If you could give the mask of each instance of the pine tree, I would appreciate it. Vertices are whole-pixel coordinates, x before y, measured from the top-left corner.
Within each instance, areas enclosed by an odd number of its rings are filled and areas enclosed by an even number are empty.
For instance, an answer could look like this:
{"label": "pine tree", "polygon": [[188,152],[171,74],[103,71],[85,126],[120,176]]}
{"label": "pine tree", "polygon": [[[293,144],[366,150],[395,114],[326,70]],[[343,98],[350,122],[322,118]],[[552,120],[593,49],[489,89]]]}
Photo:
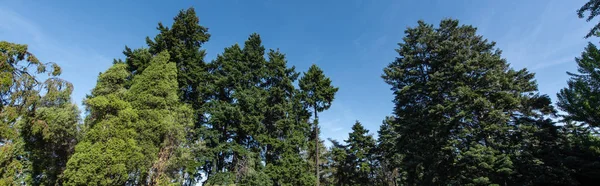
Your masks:
{"label": "pine tree", "polygon": [[331,80],[325,76],[322,70],[317,66],[313,64],[300,80],[299,83],[300,89],[302,90],[305,97],[305,105],[309,108],[311,108],[314,114],[313,127],[314,131],[315,159],[315,165],[316,185],[319,186],[319,165],[319,141],[318,112],[321,112],[325,110],[329,109],[334,98],[335,94],[338,90],[338,88],[331,85]]}
{"label": "pine tree", "polygon": [[[202,45],[209,40],[210,36],[207,29],[199,24],[199,19],[196,14],[194,8],[189,8],[185,10],[181,10],[177,16],[173,18],[174,22],[170,29],[159,22],[157,29],[161,32],[152,40],[147,37],[146,41],[149,47],[149,53],[155,55],[164,51],[168,51],[170,55],[169,61],[175,62],[177,67],[177,73],[179,89],[179,96],[181,100],[192,105],[194,109],[199,109],[203,102],[201,93],[206,77],[206,69],[204,61],[205,51],[200,49]],[[144,69],[136,69],[137,72]],[[133,65],[142,67],[144,65]]]}
{"label": "pine tree", "polygon": [[568,83],[568,87],[561,90],[557,95],[558,100],[557,104],[559,108],[567,113],[563,118],[568,121],[581,123],[593,127],[600,127],[600,72],[598,71],[600,68],[600,52],[594,44],[589,43],[580,57],[575,59],[578,66],[578,74],[576,73],[567,72],[571,77]]}
{"label": "pine tree", "polygon": [[520,174],[515,168],[512,155],[519,148],[512,139],[515,131],[526,124],[514,121],[525,118],[541,118],[548,114],[548,105],[527,106],[529,102],[550,104],[539,100],[546,97],[536,95],[537,87],[533,79],[534,75],[525,69],[516,71],[510,68],[493,42],[489,42],[476,34],[476,27],[459,25],[457,20],[442,20],[438,29],[419,20],[419,26],[405,30],[406,35],[397,51],[400,56],[385,69],[383,79],[392,86],[395,97],[395,118],[393,127],[398,134],[397,145],[394,150],[403,155],[401,167],[408,173],[406,182],[410,185],[419,184],[431,185],[442,184],[474,185],[503,184],[519,184],[510,178]]}

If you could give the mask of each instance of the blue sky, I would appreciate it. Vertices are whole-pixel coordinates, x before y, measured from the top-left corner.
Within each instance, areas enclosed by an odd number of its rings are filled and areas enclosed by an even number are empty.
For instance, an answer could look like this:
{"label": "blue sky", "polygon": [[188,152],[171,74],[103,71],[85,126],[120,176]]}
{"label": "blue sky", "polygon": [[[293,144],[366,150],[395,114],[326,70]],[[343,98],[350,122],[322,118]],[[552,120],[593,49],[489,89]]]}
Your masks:
{"label": "blue sky", "polygon": [[97,75],[111,66],[113,58],[123,58],[122,51],[125,45],[134,48],[145,46],[144,37],[156,35],[156,25],[160,21],[169,26],[180,9],[195,7],[202,25],[208,27],[212,37],[203,47],[207,52],[207,61],[211,60],[225,48],[235,43],[242,44],[252,32],[260,33],[266,48],[278,48],[287,55],[288,63],[296,66],[297,70],[305,72],[312,63],[318,64],[340,89],[331,108],[321,114],[322,138],[345,139],[355,120],[359,120],[375,135],[384,117],[392,113],[392,93],[380,77],[383,68],[397,56],[394,50],[404,35],[403,31],[409,26],[415,26],[418,19],[435,24],[444,18],[457,18],[464,24],[471,24],[479,28],[478,33],[492,41],[503,51],[503,55],[514,68],[527,68],[536,73],[536,77],[541,93],[550,95],[554,101],[556,92],[566,85],[567,76],[565,71],[575,71],[574,57],[579,56],[588,41],[582,38],[593,25],[577,18],[575,12],[586,0],[535,0],[519,1],[431,0],[409,1],[377,0],[316,1],[311,0],[297,1],[270,0],[258,1],[179,1],[175,2],[157,1],[79,1],[75,0],[55,1],[4,1],[0,5],[0,39],[29,45],[30,50],[42,60],[56,62],[63,67],[63,77],[75,85],[73,100],[79,104],[87,93],[95,86]]}

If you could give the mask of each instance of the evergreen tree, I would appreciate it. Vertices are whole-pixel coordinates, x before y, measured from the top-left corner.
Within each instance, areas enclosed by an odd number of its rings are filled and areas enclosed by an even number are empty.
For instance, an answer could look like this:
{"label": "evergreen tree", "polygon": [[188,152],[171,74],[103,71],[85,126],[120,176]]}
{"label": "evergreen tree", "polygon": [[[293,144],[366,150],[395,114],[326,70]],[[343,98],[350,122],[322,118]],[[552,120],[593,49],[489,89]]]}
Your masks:
{"label": "evergreen tree", "polygon": [[374,154],[378,163],[376,172],[377,182],[383,185],[397,185],[398,179],[400,179],[401,170],[399,169],[403,155],[394,150],[398,136],[393,127],[394,117],[386,116],[382,123],[378,132],[378,136],[377,143]]}
{"label": "evergreen tree", "polygon": [[[542,118],[549,113],[549,102],[542,102],[548,97],[535,95],[537,87],[533,79],[534,75],[523,69],[517,71],[509,68],[505,60],[501,58],[499,50],[494,48],[495,44],[476,34],[476,27],[459,25],[457,20],[442,20],[438,29],[421,21],[416,28],[409,28],[405,31],[406,35],[397,51],[400,56],[385,69],[383,79],[392,86],[395,97],[395,118],[393,127],[398,134],[397,145],[394,150],[403,155],[401,167],[408,173],[406,182],[410,185],[419,184],[431,185],[442,184],[474,185],[503,184],[521,184],[510,178],[520,176],[515,167],[512,155],[519,150],[513,139],[514,132],[527,123],[518,123],[518,119],[533,118]],[[527,103],[540,103],[532,106]]]}
{"label": "evergreen tree", "polygon": [[558,100],[557,104],[559,108],[567,113],[563,118],[568,121],[581,123],[593,127],[600,127],[600,52],[596,46],[591,43],[589,43],[580,57],[575,59],[578,66],[578,74],[576,73],[567,72],[571,77],[568,83],[568,87],[561,90],[557,95]]}
{"label": "evergreen tree", "polygon": [[372,154],[375,147],[375,141],[373,137],[368,134],[368,130],[365,129],[360,122],[356,121],[356,123],[352,127],[352,131],[349,135],[348,139],[344,141],[347,144],[348,156],[351,169],[349,173],[351,174],[349,180],[352,185],[367,185],[375,183],[373,179],[374,170],[375,166],[373,166],[374,161],[374,157]]}
{"label": "evergreen tree", "polygon": [[309,108],[311,108],[314,114],[313,126],[314,130],[315,159],[316,185],[319,186],[319,165],[320,167],[319,158],[319,141],[318,112],[321,112],[325,110],[329,109],[334,98],[335,94],[338,90],[338,88],[331,85],[331,80],[325,76],[322,70],[317,66],[313,64],[300,80],[299,85],[305,97],[304,104]]}
{"label": "evergreen tree", "polygon": [[[577,10],[578,17],[580,18],[584,18],[584,13],[588,12],[589,10],[589,15],[585,18],[587,22],[592,21],[595,17],[599,15],[600,11],[600,0],[590,0]],[[598,23],[586,34],[585,38],[588,38],[592,36],[598,36],[598,34],[600,30],[600,23]]]}
{"label": "evergreen tree", "polygon": [[334,140],[330,140],[334,146],[331,149],[332,162],[334,183],[341,186],[346,185],[352,186],[365,185],[373,185],[377,183],[375,179],[375,157],[373,153],[375,149],[375,140],[362,125],[360,122],[356,121],[352,128],[352,132],[349,135],[348,139],[344,141],[345,146]]}
{"label": "evergreen tree", "polygon": [[76,105],[72,104],[70,98],[73,87],[69,82],[56,78],[51,78],[44,83],[46,91],[44,95],[35,105],[35,112],[22,118],[20,126],[21,130],[21,134],[25,143],[25,151],[28,152],[26,157],[31,163],[31,184],[36,185],[56,185],[62,182],[60,178],[66,166],[67,161],[73,152],[76,143],[79,136],[79,111]]}
{"label": "evergreen tree", "polygon": [[253,171],[263,170],[260,165],[261,146],[259,140],[265,133],[266,127],[262,122],[264,118],[267,91],[262,87],[266,78],[265,73],[266,60],[264,56],[264,46],[263,48],[259,34],[252,34],[245,43],[244,48],[235,45],[226,49],[223,55],[218,56],[216,61],[211,64],[212,79],[215,83],[212,97],[207,105],[208,121],[208,127],[211,131],[206,133],[212,151],[212,164],[208,171],[209,175],[229,171],[235,174],[235,183],[240,183],[244,177],[251,176]]}
{"label": "evergreen tree", "polygon": [[170,56],[166,51],[152,58],[149,66],[141,73],[134,77],[130,89],[126,89],[125,85],[130,74],[125,64],[117,63],[106,72],[100,75],[97,86],[85,102],[90,113],[87,120],[90,130],[86,134],[84,141],[77,145],[75,154],[69,160],[65,174],[65,185],[85,185],[161,184],[176,182],[184,182],[183,178],[177,176],[184,170],[179,168],[189,161],[184,157],[190,157],[189,152],[181,145],[185,139],[186,131],[191,130],[193,116],[191,109],[181,103],[177,95],[177,71],[175,63],[168,62]]}
{"label": "evergreen tree", "polygon": [[[189,8],[185,10],[181,10],[177,16],[173,18],[174,22],[170,29],[159,22],[157,29],[161,32],[152,40],[147,37],[146,41],[149,47],[149,53],[155,55],[164,51],[168,51],[170,55],[169,61],[175,62],[177,67],[177,79],[179,87],[179,95],[181,100],[192,105],[194,109],[198,109],[203,102],[201,93],[206,77],[206,69],[204,61],[205,51],[200,49],[202,45],[209,40],[210,36],[207,29],[199,24],[199,19],[196,15],[194,8]],[[142,63],[141,65],[133,65],[133,67],[144,67]],[[147,56],[141,51],[141,56]],[[144,69],[138,69],[134,71],[143,71]],[[136,60],[142,60],[145,58],[141,57]],[[129,64],[136,64],[133,61]],[[127,56],[131,58],[136,56]]]}
{"label": "evergreen tree", "polygon": [[[77,132],[74,127],[77,123],[77,108],[70,104],[69,96],[72,88],[70,83],[57,78],[62,71],[56,63],[43,63],[27,50],[29,46],[0,41],[0,91],[0,185],[42,184],[46,183],[51,184],[56,182],[64,167],[64,161],[70,154],[69,148],[72,144]],[[39,80],[36,75],[44,75],[50,78],[45,81]],[[47,91],[45,97],[40,94],[43,90]]]}
{"label": "evergreen tree", "polygon": [[75,152],[67,162],[67,167],[64,173],[64,185],[121,185],[139,183],[145,181],[139,176],[146,173],[149,168],[148,164],[145,160],[142,147],[139,146],[136,140],[138,134],[134,127],[134,124],[138,116],[136,112],[132,107],[131,103],[125,100],[126,94],[125,84],[129,75],[126,64],[116,63],[105,72],[100,74],[96,86],[84,102],[88,113],[85,124],[89,129],[85,134],[82,141],[76,145]]}
{"label": "evergreen tree", "polygon": [[301,156],[301,151],[306,150],[308,145],[306,136],[308,136],[310,131],[308,123],[295,119],[301,117],[305,118],[302,112],[306,108],[298,109],[294,109],[294,101],[298,100],[293,97],[299,97],[293,83],[297,78],[299,73],[295,72],[294,67],[288,69],[285,55],[277,51],[271,50],[268,54],[268,60],[265,67],[266,73],[265,83],[263,86],[267,92],[265,114],[263,122],[267,131],[258,138],[261,144],[265,149],[265,162],[269,176],[276,185],[309,185],[315,182],[309,173],[309,165]]}

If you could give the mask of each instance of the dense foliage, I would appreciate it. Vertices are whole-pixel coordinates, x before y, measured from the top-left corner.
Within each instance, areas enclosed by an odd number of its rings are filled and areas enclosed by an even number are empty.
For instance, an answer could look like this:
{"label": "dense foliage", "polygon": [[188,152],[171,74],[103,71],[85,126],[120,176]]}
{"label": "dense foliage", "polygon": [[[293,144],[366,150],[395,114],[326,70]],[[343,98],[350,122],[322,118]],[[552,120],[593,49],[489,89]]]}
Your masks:
{"label": "dense foliage", "polygon": [[[385,117],[375,137],[357,120],[345,141],[328,140],[333,144],[328,148],[319,136],[318,114],[330,108],[339,89],[323,70],[314,64],[303,74],[287,64],[286,54],[278,50],[266,49],[259,34],[253,32],[242,45],[235,44],[228,47],[211,62],[205,61],[206,52],[201,46],[211,38],[207,28],[201,25],[194,8],[179,11],[170,27],[158,23],[158,35],[146,38],[147,47],[132,49],[125,46],[123,59],[115,59],[111,67],[98,75],[97,84],[84,100],[84,118],[71,100],[72,84],[59,78],[61,70],[57,64],[42,62],[29,52],[27,46],[0,41],[0,185],[198,185],[339,185],[344,186],[377,185],[593,185],[600,182],[600,139],[597,131],[600,126],[600,50],[591,42],[575,60],[579,73],[569,73],[568,85],[558,93],[556,105],[563,113],[555,109],[549,96],[538,92],[534,74],[525,69],[512,69],[494,43],[477,34],[477,29],[469,25],[461,25],[458,20],[444,19],[437,26],[420,21],[416,26],[407,28],[397,50],[398,56],[384,68],[382,78],[389,85],[394,96],[393,115]],[[600,9],[600,2],[591,0],[577,12],[580,17],[589,10],[588,21],[593,19]],[[600,27],[596,26],[586,37],[596,36]]]}

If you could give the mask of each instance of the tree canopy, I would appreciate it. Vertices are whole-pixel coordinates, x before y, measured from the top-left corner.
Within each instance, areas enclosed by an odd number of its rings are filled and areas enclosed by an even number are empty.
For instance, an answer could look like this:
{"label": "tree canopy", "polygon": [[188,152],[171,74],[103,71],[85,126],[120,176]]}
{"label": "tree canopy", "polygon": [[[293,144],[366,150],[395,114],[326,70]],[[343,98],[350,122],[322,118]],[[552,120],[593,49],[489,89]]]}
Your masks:
{"label": "tree canopy", "polygon": [[[436,25],[421,21],[406,29],[396,51],[397,55],[383,70],[382,78],[394,96],[392,114],[384,118],[377,132],[371,132],[357,119],[345,140],[329,139],[329,144],[320,139],[319,114],[331,108],[339,90],[335,82],[315,63],[304,72],[290,65],[283,50],[266,48],[259,33],[251,33],[244,42],[227,47],[212,60],[205,60],[206,52],[202,47],[211,38],[207,27],[202,26],[194,8],[179,11],[170,27],[159,23],[156,36],[146,38],[146,46],[138,48],[125,47],[122,59],[114,59],[111,67],[99,74],[95,86],[83,101],[83,114],[70,98],[76,86],[60,78],[61,70],[58,64],[43,62],[30,53],[27,45],[0,41],[0,185],[270,185],[275,186],[310,185],[334,185],[347,186],[370,185],[392,186],[405,185],[593,185],[600,182],[600,138],[597,130],[600,125],[600,50],[591,42],[575,61],[577,72],[568,72],[567,86],[557,94],[556,110],[549,96],[539,91],[534,74],[526,69],[513,69],[496,44],[478,33],[476,27],[462,24],[456,19],[443,19]],[[598,15],[600,1],[591,0],[576,12],[580,18],[589,11],[588,22]],[[597,36],[599,26],[595,26],[586,37]]]}

